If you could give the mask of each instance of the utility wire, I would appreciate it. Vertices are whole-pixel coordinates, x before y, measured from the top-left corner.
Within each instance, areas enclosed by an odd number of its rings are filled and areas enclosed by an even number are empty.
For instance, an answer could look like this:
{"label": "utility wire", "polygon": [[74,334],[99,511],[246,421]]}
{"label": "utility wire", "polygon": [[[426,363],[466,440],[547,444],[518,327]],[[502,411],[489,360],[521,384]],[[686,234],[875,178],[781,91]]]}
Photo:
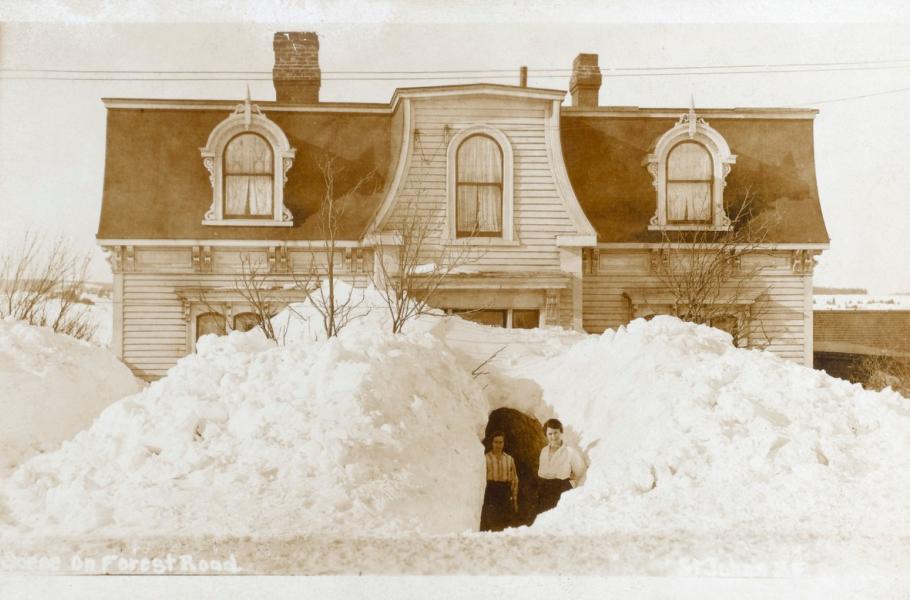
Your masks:
{"label": "utility wire", "polygon": [[[722,71],[631,72],[615,73],[608,71],[601,74],[606,78],[651,77],[707,76],[720,75],[743,75],[789,73],[812,73],[846,71],[901,70],[910,69],[910,64],[868,67],[838,67],[822,68],[730,70]],[[77,77],[49,75],[34,76],[26,75],[0,76],[0,80],[25,80],[38,81],[42,80],[63,81],[239,81],[272,81],[271,74],[257,73],[257,76],[241,77]],[[510,75],[487,74],[465,75],[449,75],[437,72],[430,76],[407,76],[393,77],[389,76],[321,77],[321,81],[388,81],[481,80],[512,80],[518,78],[514,71]],[[563,79],[570,75],[570,71],[560,74],[541,74],[529,71],[528,77],[539,79]]]}
{"label": "utility wire", "polygon": [[905,88],[901,88],[859,95],[836,98],[803,103],[789,106],[794,108],[808,106],[813,106],[821,104],[825,104],[841,102],[852,100],[868,98],[907,92],[910,91],[910,87]]}
{"label": "utility wire", "polygon": [[[900,63],[910,63],[909,59],[893,59],[807,63],[775,63],[728,65],[698,65],[658,67],[654,66],[640,67],[602,67],[606,72],[621,71],[663,71],[719,69],[763,69],[830,66],[855,66]],[[106,74],[223,74],[270,75],[273,71],[215,70],[142,70],[120,69],[99,70],[77,69],[27,68],[0,68],[0,72],[36,72],[59,73]],[[452,74],[493,73],[515,73],[514,68],[473,69],[463,70],[367,70],[357,71],[341,70],[335,71],[323,70],[323,74],[365,75]],[[572,73],[572,68],[556,67],[550,68],[534,67],[529,71],[557,73]]]}
{"label": "utility wire", "polygon": [[[771,70],[679,72],[663,73],[603,73],[604,78],[702,76],[725,75],[761,75],[765,74],[823,72],[868,70],[903,70],[910,69],[910,64],[886,67],[862,68],[789,69]],[[80,77],[58,76],[0,76],[0,80],[61,81],[184,81],[192,82],[201,81],[272,81],[272,76],[232,77]],[[321,77],[322,81],[431,81],[444,80],[448,81],[481,80],[516,80],[518,75],[489,75],[479,74],[456,76],[448,75],[388,77]],[[565,79],[569,74],[539,74],[529,72],[528,79]]]}

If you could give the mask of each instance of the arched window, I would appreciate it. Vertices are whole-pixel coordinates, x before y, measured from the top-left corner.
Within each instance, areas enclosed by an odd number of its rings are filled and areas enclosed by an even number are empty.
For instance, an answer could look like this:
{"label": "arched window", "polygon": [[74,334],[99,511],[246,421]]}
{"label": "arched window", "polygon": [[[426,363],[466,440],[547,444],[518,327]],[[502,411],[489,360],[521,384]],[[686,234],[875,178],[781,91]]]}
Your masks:
{"label": "arched window", "polygon": [[247,100],[211,131],[206,146],[200,149],[204,167],[208,172],[212,190],[212,203],[203,216],[203,225],[228,226],[293,227],[293,215],[285,204],[284,190],[288,172],[293,163],[295,152],[281,128],[265,116],[258,106]]}
{"label": "arched window", "polygon": [[233,323],[233,329],[236,331],[246,332],[251,330],[259,325],[259,318],[257,314],[250,312],[243,313],[240,313],[234,316]]}
{"label": "arched window", "polygon": [[711,154],[701,143],[686,141],[676,145],[670,150],[667,160],[667,219],[669,223],[705,223],[712,221],[712,190],[714,166]]}
{"label": "arched window", "polygon": [[223,314],[212,312],[200,314],[196,317],[196,341],[205,334],[226,335],[226,320]]}
{"label": "arched window", "polygon": [[226,146],[223,157],[224,189],[224,218],[271,218],[273,213],[274,161],[271,145],[260,135],[253,133],[242,133],[232,138]]}
{"label": "arched window", "polygon": [[731,227],[731,220],[726,214],[723,200],[725,180],[736,160],[723,136],[690,108],[689,112],[681,117],[675,126],[668,130],[657,140],[653,152],[647,155],[643,163],[652,177],[656,195],[655,212],[648,225],[649,230],[668,231],[728,231]]}
{"label": "arched window", "polygon": [[501,148],[490,136],[477,134],[464,139],[458,147],[456,158],[456,237],[478,236],[497,237],[502,235],[503,227],[503,154]]}

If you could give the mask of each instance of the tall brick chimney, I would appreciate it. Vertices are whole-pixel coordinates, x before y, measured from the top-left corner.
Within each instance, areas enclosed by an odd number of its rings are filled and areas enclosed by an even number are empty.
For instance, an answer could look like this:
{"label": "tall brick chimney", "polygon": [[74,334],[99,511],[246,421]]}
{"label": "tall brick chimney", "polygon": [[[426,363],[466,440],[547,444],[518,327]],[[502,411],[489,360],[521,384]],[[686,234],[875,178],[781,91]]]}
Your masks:
{"label": "tall brick chimney", "polygon": [[319,102],[319,91],[321,83],[321,73],[318,60],[319,48],[318,35],[314,32],[275,32],[273,39],[273,46],[275,57],[273,72],[273,82],[276,92],[276,102],[291,104],[313,104]]}
{"label": "tall brick chimney", "polygon": [[599,93],[602,81],[602,76],[598,64],[598,54],[577,54],[573,62],[570,83],[570,93],[572,97],[572,106],[590,108],[597,107],[599,103]]}

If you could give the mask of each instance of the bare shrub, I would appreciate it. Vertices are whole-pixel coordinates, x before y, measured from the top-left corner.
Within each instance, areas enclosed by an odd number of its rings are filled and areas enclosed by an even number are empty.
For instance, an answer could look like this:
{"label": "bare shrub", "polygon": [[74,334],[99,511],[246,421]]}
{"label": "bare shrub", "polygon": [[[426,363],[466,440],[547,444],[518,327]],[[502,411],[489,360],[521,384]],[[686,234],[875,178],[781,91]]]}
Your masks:
{"label": "bare shrub", "polygon": [[373,284],[390,313],[392,333],[399,333],[408,321],[432,309],[432,301],[441,284],[460,267],[476,261],[480,257],[477,247],[472,245],[470,237],[447,243],[437,236],[438,217],[429,212],[419,210],[421,193],[407,202],[391,226],[382,231],[373,232],[372,237],[380,257],[373,272]]}
{"label": "bare shrub", "polygon": [[336,264],[336,259],[343,256],[343,251],[338,244],[345,213],[350,203],[354,201],[362,189],[374,180],[374,172],[369,173],[355,182],[341,193],[336,188],[336,180],[343,170],[334,156],[324,156],[316,162],[323,177],[324,189],[321,205],[317,215],[317,227],[321,234],[322,246],[319,252],[325,257],[325,266],[321,265],[315,252],[311,252],[310,263],[302,276],[294,276],[297,289],[303,292],[321,317],[324,332],[327,337],[334,337],[353,320],[366,314],[360,307],[364,297],[356,292],[356,275],[352,274],[352,279],[346,293],[341,290],[339,284],[341,277]]}
{"label": "bare shrub", "polygon": [[0,317],[11,317],[33,325],[50,327],[56,332],[87,340],[92,339],[98,328],[87,305],[83,302],[87,273],[91,258],[89,253],[79,254],[64,238],[59,237],[48,243],[42,234],[31,231],[26,231],[19,246],[5,249],[0,259]]}
{"label": "bare shrub", "polygon": [[896,354],[894,355],[868,355],[861,359],[857,367],[858,371],[858,376],[869,388],[880,390],[889,387],[906,397],[910,398],[910,356]]}
{"label": "bare shrub", "polygon": [[736,345],[748,344],[757,347],[765,347],[772,342],[764,328],[762,317],[767,305],[763,300],[761,272],[765,268],[761,261],[743,261],[744,258],[768,253],[767,242],[770,229],[780,219],[776,213],[756,214],[753,209],[754,198],[748,189],[733,209],[730,229],[722,231],[693,230],[689,231],[663,231],[657,270],[658,279],[672,299],[672,311],[682,320],[723,328],[731,334]]}
{"label": "bare shrub", "polygon": [[274,327],[271,320],[279,308],[283,306],[285,302],[280,295],[281,286],[277,284],[269,274],[268,267],[260,262],[254,262],[248,254],[243,254],[241,258],[241,275],[234,280],[234,290],[250,305],[252,313],[256,316],[257,325],[263,332],[266,338],[272,340],[278,340]]}

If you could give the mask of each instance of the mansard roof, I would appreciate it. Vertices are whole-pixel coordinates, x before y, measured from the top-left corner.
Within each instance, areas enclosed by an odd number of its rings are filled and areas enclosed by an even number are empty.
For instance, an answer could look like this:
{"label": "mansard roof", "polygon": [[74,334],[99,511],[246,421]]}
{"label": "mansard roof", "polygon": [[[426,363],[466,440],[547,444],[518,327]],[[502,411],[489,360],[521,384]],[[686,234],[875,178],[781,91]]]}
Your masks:
{"label": "mansard roof", "polygon": [[214,101],[108,101],[106,157],[102,207],[98,239],[259,240],[317,240],[323,237],[315,218],[325,188],[318,161],[326,157],[335,157],[335,196],[343,194],[364,180],[346,208],[338,240],[359,240],[384,195],[393,155],[391,130],[392,114],[387,105],[326,104],[315,110],[279,110],[274,103],[259,103],[263,113],[284,131],[296,154],[285,185],[285,205],[294,216],[294,227],[203,226],[202,219],[212,202],[212,188],[200,152],[212,130],[229,115],[236,104]]}
{"label": "mansard roof", "polygon": [[[558,101],[562,92],[505,85],[479,84],[398,89],[389,103],[323,103],[305,106],[257,102],[264,114],[285,132],[296,154],[285,188],[285,205],[294,216],[294,227],[203,226],[202,219],[212,201],[212,189],[199,152],[214,127],[230,114],[237,102],[210,100],[108,100],[106,160],[99,240],[248,240],[313,241],[323,237],[315,219],[324,188],[317,161],[327,155],[337,158],[336,192],[341,195],[366,178],[346,210],[338,239],[360,240],[390,186],[401,144],[400,98],[453,93],[528,94],[542,101]],[[560,125],[563,154],[571,184],[601,243],[644,244],[659,242],[661,233],[647,229],[657,203],[651,175],[643,163],[655,143],[688,109],[595,108],[582,110],[563,106]],[[716,109],[697,111],[725,139],[736,158],[723,195],[727,203],[750,193],[757,213],[772,213],[778,217],[766,241],[783,244],[827,244],[829,240],[819,202],[814,159],[813,121],[815,110]]]}
{"label": "mansard roof", "polygon": [[[642,109],[632,108],[583,110],[570,108],[562,110],[561,137],[567,171],[580,204],[597,232],[600,243],[653,243],[661,241],[661,232],[647,229],[656,207],[656,194],[651,175],[643,164],[659,138],[674,126],[689,109]],[[761,109],[698,110],[698,115],[724,137],[736,159],[726,180],[723,199],[729,205],[750,196],[754,215],[774,215],[766,242],[782,244],[827,244],[829,239],[820,207],[815,170],[813,128],[815,110]]]}

